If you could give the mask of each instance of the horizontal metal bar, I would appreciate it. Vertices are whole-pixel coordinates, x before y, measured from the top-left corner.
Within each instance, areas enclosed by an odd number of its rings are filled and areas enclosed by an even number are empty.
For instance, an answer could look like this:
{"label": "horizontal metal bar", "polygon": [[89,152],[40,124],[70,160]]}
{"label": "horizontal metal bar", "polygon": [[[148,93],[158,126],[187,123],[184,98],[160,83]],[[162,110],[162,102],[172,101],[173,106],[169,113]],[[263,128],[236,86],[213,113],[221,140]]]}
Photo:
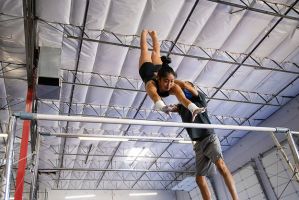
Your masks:
{"label": "horizontal metal bar", "polygon": [[144,140],[142,139],[149,140],[163,140],[180,141],[185,141],[184,138],[166,137],[160,137],[142,136],[130,136],[112,135],[103,135],[87,134],[83,134],[65,133],[49,133],[41,132],[40,134],[44,136],[49,136],[64,137],[79,138],[77,137],[95,138],[107,138],[120,139],[139,140]]}
{"label": "horizontal metal bar", "polygon": [[[169,122],[155,121],[142,120],[124,119],[113,118],[95,117],[68,116],[62,115],[53,115],[39,114],[22,112],[20,113],[15,113],[16,116],[24,120],[38,120],[61,121],[78,122],[99,123],[119,124],[136,125],[159,126],[172,127],[195,128],[218,129],[241,130],[251,131],[268,132],[277,132],[277,130],[281,130],[281,128],[265,127],[244,126],[228,125],[210,124],[188,123]],[[290,130],[286,128],[285,130]]]}
{"label": "horizontal metal bar", "polygon": [[[168,156],[170,157],[163,156],[159,157],[155,156],[144,156],[136,155],[138,156],[121,155],[116,155],[113,157],[120,158],[134,158],[151,159],[163,159],[180,160],[184,160],[191,159],[191,157],[174,157]],[[87,156],[87,155],[88,154],[78,153],[64,153],[64,155],[69,156]],[[104,155],[98,154],[89,154],[88,156],[93,157],[109,157],[112,155],[108,154],[102,154]],[[61,153],[55,153],[55,155],[61,155]],[[3,151],[2,153],[4,153]]]}
{"label": "horizontal metal bar", "polygon": [[100,191],[105,190],[109,190],[116,191],[114,190],[121,191],[142,191],[149,190],[153,191],[151,190],[158,191],[165,191],[164,187],[163,189],[154,189],[150,188],[146,189],[142,188],[143,189],[137,189],[133,188],[135,189],[129,188],[125,189],[121,188],[90,188],[86,189],[79,187],[81,188],[51,188],[52,192],[54,189],[55,191],[66,190],[66,191],[71,190],[75,191],[76,190],[83,191],[94,190],[98,190]]}
{"label": "horizontal metal bar", "polygon": [[194,171],[176,170],[160,170],[162,169],[157,170],[139,169],[109,169],[103,168],[105,169],[93,168],[43,168],[45,169],[40,169],[37,171],[42,172],[47,172],[64,171],[100,171],[117,172],[151,172],[174,173],[188,173],[192,174],[196,172]]}
{"label": "horizontal metal bar", "polygon": [[[86,179],[83,178],[79,179],[59,179],[61,181],[96,181],[99,179]],[[161,179],[157,180],[153,179],[155,180],[138,180],[141,182],[152,182],[167,181],[175,181],[179,182],[182,180],[175,180],[167,179],[165,180]],[[116,180],[110,179],[103,179],[103,181],[117,182],[126,181],[134,181],[137,179],[128,179],[122,180],[114,179]],[[57,181],[58,179],[52,179],[53,181]]]}

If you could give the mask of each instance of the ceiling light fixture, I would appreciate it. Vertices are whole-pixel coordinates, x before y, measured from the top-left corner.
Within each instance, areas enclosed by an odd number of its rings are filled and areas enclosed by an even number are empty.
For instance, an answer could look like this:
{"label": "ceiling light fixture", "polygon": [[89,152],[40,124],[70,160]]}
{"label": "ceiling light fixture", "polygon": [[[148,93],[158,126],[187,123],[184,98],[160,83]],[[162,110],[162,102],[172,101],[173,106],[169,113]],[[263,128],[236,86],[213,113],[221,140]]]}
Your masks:
{"label": "ceiling light fixture", "polygon": [[88,195],[82,195],[70,196],[66,196],[65,199],[74,199],[87,198],[96,197],[96,195],[95,194],[92,194]]}
{"label": "ceiling light fixture", "polygon": [[144,148],[134,147],[130,149],[128,153],[128,157],[132,157],[143,156],[147,153],[149,149],[148,148]]}
{"label": "ceiling light fixture", "polygon": [[170,141],[174,142],[183,141],[184,139],[185,138],[166,137],[161,137],[145,136],[141,136],[115,135],[102,135],[88,134],[84,134],[64,133],[54,133],[40,132],[41,135],[46,136],[66,137],[71,138],[78,138],[82,140],[89,140],[108,141],[134,141],[151,140],[155,140]]}
{"label": "ceiling light fixture", "polygon": [[151,192],[153,193],[130,193],[129,196],[154,196],[158,194],[155,192]]}
{"label": "ceiling light fixture", "polygon": [[178,143],[187,144],[191,144],[193,142],[190,140],[181,140],[179,141],[178,142]]}

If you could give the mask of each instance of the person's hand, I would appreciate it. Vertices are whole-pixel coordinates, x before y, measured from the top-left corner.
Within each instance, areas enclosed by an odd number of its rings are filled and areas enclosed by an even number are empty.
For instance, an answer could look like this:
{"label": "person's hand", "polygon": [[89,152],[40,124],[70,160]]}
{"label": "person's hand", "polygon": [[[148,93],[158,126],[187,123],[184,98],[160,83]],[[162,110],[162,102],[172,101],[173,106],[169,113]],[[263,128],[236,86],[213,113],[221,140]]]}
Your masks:
{"label": "person's hand", "polygon": [[166,112],[164,113],[169,114],[169,112],[176,112],[177,110],[177,105],[165,105],[167,106],[163,106],[161,109],[161,111]]}
{"label": "person's hand", "polygon": [[176,104],[173,104],[169,105],[170,109],[169,107],[170,111],[171,112],[178,112],[178,105]]}
{"label": "person's hand", "polygon": [[201,107],[193,111],[192,116],[192,121],[193,123],[195,119],[198,114],[206,112],[206,108],[205,107]]}

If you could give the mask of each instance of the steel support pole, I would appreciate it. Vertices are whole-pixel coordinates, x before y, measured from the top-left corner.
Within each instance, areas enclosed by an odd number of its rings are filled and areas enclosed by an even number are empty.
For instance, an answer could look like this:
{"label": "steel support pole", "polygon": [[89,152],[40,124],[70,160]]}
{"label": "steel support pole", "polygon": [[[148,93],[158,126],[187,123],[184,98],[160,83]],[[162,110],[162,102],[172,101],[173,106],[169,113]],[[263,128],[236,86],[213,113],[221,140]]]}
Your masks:
{"label": "steel support pole", "polygon": [[276,137],[274,133],[272,131],[271,135],[274,142],[277,147],[277,148],[280,152],[283,158],[286,162],[288,166],[292,173],[296,174],[295,175],[296,180],[299,182],[299,175],[297,171],[296,173],[296,169],[292,164],[288,158],[286,153],[285,152],[283,148]]}
{"label": "steel support pole", "polygon": [[287,134],[287,137],[290,148],[291,151],[294,159],[295,165],[294,173],[296,173],[297,180],[299,183],[299,177],[298,179],[299,175],[298,173],[299,167],[299,155],[297,147],[292,135],[292,133],[290,130]]}
{"label": "steel support pole", "polygon": [[14,143],[15,133],[16,122],[16,118],[15,116],[11,116],[9,120],[8,139],[6,149],[6,161],[5,168],[4,172],[2,176],[2,184],[0,196],[0,199],[9,200],[10,198],[10,180],[12,172],[13,156]]}
{"label": "steel support pole", "polygon": [[31,181],[30,196],[30,200],[37,200],[37,193],[38,187],[37,189],[38,183],[38,171],[39,159],[40,141],[40,134],[37,134],[36,139],[36,145],[34,155],[33,153],[34,157],[33,169]]}

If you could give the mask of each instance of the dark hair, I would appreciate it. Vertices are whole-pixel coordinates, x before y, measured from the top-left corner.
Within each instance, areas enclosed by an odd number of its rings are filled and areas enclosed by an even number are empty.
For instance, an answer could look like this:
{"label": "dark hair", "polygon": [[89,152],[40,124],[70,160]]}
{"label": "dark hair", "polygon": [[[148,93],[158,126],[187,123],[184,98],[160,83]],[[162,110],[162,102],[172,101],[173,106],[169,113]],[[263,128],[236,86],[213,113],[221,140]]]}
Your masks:
{"label": "dark hair", "polygon": [[168,76],[170,74],[174,75],[174,77],[177,77],[177,75],[171,67],[167,65],[168,66],[163,66],[162,64],[162,67],[158,70],[158,74],[157,74],[159,78],[164,78]]}
{"label": "dark hair", "polygon": [[177,75],[174,71],[168,64],[172,63],[171,62],[171,58],[167,56],[161,56],[162,66],[159,70],[157,75],[158,75],[159,78],[164,78],[168,76],[168,74],[171,74],[175,76],[173,77],[177,77]]}
{"label": "dark hair", "polygon": [[171,62],[171,58],[167,56],[161,56],[161,60],[163,64],[161,65],[164,66],[170,66],[168,64],[172,63]]}

